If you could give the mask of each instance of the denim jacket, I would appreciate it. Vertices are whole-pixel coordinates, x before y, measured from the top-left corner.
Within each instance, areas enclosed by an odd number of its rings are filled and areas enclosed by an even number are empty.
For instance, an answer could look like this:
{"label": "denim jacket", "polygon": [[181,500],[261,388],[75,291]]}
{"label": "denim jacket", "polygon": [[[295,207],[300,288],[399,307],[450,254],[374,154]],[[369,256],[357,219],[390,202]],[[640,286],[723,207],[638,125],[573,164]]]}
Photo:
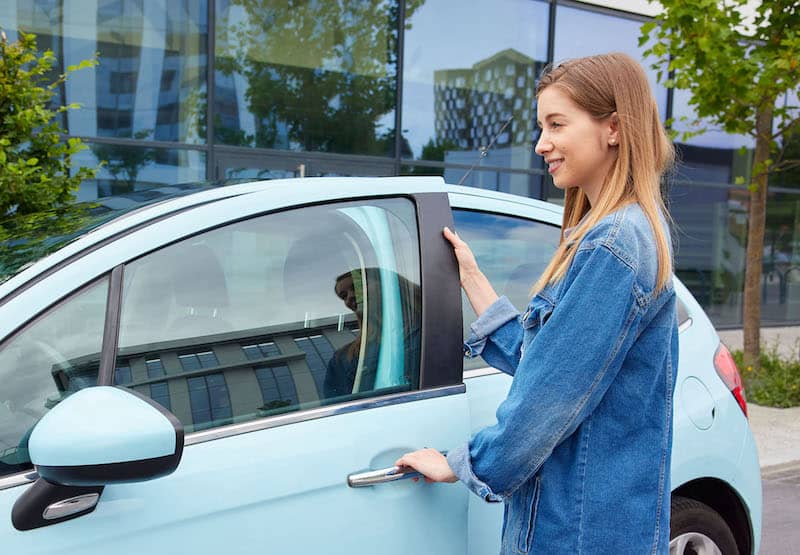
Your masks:
{"label": "denim jacket", "polygon": [[481,356],[490,364],[514,377],[509,393],[496,412],[497,423],[478,432],[468,443],[449,452],[446,459],[460,480],[487,502],[505,502],[501,553],[640,554],[669,552],[670,468],[673,387],[677,369],[678,339],[673,284],[656,294],[657,258],[651,227],[638,204],[631,204],[605,217],[583,238],[565,277],[536,294],[522,317],[504,296],[474,322],[464,350],[468,356]]}

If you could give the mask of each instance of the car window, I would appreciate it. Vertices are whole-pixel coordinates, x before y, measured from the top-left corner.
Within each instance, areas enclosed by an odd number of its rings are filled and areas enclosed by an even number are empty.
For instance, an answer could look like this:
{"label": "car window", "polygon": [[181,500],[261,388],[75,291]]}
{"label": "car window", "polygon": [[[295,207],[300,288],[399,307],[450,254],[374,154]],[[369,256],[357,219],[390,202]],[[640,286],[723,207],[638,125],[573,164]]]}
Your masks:
{"label": "car window", "polygon": [[[527,219],[471,210],[453,210],[454,222],[458,233],[471,247],[479,265],[500,296],[505,294],[520,312],[524,312],[531,298],[530,291],[533,285],[545,268],[557,246],[560,236],[560,227]],[[462,292],[462,304],[465,340],[469,334],[469,327],[476,317],[465,295]],[[481,357],[464,361],[464,370],[487,366]]]}
{"label": "car window", "polygon": [[115,381],[154,399],[177,415],[189,432],[317,406],[415,388],[419,378],[420,312],[420,278],[416,214],[412,203],[405,199],[387,199],[307,207],[246,220],[189,238],[126,265]]}
{"label": "car window", "polygon": [[104,278],[62,301],[5,341],[0,346],[0,444],[0,476],[31,468],[27,447],[28,436],[36,422],[51,408],[70,393],[97,383],[109,279]]}

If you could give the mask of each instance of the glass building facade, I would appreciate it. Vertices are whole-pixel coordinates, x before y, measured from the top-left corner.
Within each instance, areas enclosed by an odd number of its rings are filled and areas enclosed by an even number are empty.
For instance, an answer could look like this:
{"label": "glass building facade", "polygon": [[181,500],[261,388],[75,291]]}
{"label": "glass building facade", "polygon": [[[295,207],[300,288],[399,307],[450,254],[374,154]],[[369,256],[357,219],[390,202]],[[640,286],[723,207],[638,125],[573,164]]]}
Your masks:
{"label": "glass building facade", "polygon": [[[81,107],[62,116],[67,134],[83,138],[88,146],[76,162],[91,167],[105,160],[95,180],[85,182],[77,195],[82,200],[198,180],[336,175],[443,175],[446,181],[558,202],[563,195],[552,184],[533,148],[537,136],[535,82],[545,64],[567,58],[620,50],[642,60],[638,29],[647,17],[566,0],[497,0],[489,4],[456,0],[311,0],[300,3],[269,0],[5,0],[0,3],[0,26],[12,41],[20,30],[37,34],[39,47],[55,52],[60,71],[96,55],[99,65],[73,73],[58,93],[58,103],[79,103]],[[681,160],[670,181],[669,202],[677,228],[676,271],[719,327],[741,325],[748,191],[733,182],[750,168],[753,143],[749,138],[712,131],[677,144]],[[764,250],[763,324],[800,323],[800,174],[786,172],[771,182]],[[686,93],[661,87],[644,59],[663,118],[676,118],[676,130],[683,130],[680,117],[694,117]]]}

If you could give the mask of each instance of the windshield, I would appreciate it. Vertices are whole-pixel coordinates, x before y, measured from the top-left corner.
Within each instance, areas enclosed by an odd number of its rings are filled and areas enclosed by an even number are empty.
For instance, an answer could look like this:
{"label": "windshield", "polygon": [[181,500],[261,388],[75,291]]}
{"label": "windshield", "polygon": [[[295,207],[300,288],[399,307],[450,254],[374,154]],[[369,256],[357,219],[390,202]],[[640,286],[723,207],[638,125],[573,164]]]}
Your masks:
{"label": "windshield", "polygon": [[71,242],[108,222],[147,206],[196,192],[228,185],[235,182],[228,181],[219,183],[200,182],[139,191],[117,196],[105,197],[92,202],[75,203],[58,209],[23,215],[14,214],[0,219],[0,284],[20,271]]}

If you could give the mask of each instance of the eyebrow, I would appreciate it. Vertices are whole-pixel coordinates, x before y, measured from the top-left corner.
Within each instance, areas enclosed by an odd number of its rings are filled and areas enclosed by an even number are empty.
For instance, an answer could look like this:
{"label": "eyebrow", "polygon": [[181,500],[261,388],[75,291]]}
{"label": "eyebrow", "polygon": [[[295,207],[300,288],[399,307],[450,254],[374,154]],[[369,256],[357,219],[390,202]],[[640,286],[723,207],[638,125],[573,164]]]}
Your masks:
{"label": "eyebrow", "polygon": [[[557,117],[567,117],[563,114],[559,113],[555,112],[557,113],[553,113],[546,115],[545,120]],[[537,118],[536,124],[541,127],[541,121]]]}

